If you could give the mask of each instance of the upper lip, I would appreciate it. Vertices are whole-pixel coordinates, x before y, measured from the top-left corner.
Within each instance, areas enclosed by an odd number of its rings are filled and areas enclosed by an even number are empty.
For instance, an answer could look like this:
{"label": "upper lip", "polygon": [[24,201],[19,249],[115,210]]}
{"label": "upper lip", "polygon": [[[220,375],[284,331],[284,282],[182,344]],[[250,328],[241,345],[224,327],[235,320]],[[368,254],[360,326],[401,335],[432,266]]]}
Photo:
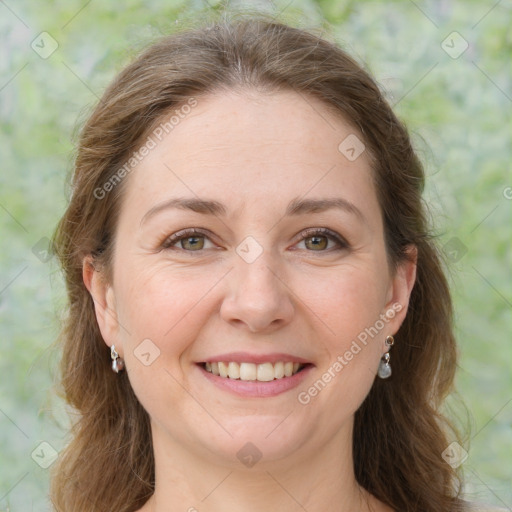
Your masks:
{"label": "upper lip", "polygon": [[270,363],[283,362],[295,362],[305,364],[311,363],[311,362],[303,358],[291,354],[283,353],[255,354],[244,352],[233,352],[229,353],[209,357],[201,362],[233,362],[242,363],[242,362],[258,364],[270,362]]}

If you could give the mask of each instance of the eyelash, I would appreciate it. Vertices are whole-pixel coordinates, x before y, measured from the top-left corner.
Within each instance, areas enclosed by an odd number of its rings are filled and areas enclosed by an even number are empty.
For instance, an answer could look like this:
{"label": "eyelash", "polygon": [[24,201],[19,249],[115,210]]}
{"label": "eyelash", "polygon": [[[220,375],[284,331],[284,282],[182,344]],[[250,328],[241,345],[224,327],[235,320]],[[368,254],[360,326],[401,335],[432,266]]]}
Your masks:
{"label": "eyelash", "polygon": [[[314,236],[324,236],[334,241],[338,244],[338,248],[334,248],[318,251],[307,250],[308,252],[329,253],[333,251],[348,249],[351,248],[349,244],[342,236],[331,230],[326,228],[307,228],[300,233],[301,238],[297,243]],[[207,249],[201,249],[194,251],[187,250],[182,248],[177,249],[172,247],[172,245],[184,239],[197,236],[198,235],[209,238],[208,233],[198,228],[189,228],[180,231],[166,238],[161,245],[162,249],[183,251],[190,254],[195,252],[200,253]]]}

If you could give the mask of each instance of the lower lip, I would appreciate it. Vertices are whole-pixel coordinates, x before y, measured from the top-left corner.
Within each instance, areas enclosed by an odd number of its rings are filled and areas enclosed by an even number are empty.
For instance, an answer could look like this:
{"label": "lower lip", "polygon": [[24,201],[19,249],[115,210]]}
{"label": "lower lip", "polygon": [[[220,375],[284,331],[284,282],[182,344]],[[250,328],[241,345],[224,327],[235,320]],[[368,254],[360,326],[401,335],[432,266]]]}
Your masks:
{"label": "lower lip", "polygon": [[233,379],[217,376],[205,370],[201,365],[197,365],[203,375],[211,382],[222,389],[238,396],[247,397],[269,397],[276,396],[297,387],[306,377],[314,366],[310,364],[300,371],[290,377],[285,377],[266,382],[255,381],[245,381],[237,379]]}

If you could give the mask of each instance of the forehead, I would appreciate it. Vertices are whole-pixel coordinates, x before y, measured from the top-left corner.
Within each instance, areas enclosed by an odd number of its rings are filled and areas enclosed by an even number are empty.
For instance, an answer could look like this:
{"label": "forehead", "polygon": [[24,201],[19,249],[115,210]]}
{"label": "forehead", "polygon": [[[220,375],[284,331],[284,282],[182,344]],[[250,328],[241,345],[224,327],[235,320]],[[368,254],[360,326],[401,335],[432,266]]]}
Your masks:
{"label": "forehead", "polygon": [[261,205],[273,200],[288,204],[290,199],[306,195],[332,197],[343,193],[349,196],[368,195],[373,189],[368,156],[364,150],[357,159],[347,158],[345,141],[361,141],[362,137],[358,131],[339,116],[335,116],[320,100],[311,96],[291,91],[282,91],[265,94],[252,91],[247,93],[223,92],[197,98],[190,108],[182,109],[178,107],[164,116],[161,123],[148,136],[152,147],[130,175],[126,201],[132,207],[139,206],[148,208],[172,195],[220,197],[238,215],[244,212],[248,204]]}

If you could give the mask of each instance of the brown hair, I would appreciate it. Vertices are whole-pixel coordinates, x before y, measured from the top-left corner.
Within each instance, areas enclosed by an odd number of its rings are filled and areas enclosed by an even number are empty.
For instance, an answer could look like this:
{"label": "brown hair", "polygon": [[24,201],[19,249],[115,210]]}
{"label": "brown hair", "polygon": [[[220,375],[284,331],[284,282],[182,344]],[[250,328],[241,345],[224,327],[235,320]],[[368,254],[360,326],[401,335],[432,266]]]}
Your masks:
{"label": "brown hair", "polygon": [[63,332],[62,382],[66,399],[80,414],[72,429],[72,442],[61,454],[53,475],[51,494],[56,510],[68,512],[109,511],[130,512],[139,509],[154,491],[154,464],[148,415],[137,400],[125,373],[112,373],[108,347],[104,344],[95,318],[93,301],[82,280],[82,259],[90,254],[108,272],[119,209],[127,177],[98,200],[96,191],[113,177],[163,115],[196,97],[221,90],[258,89],[267,91],[292,90],[315,97],[360,129],[373,160],[373,177],[382,211],[389,262],[394,266],[407,257],[407,248],[414,244],[418,250],[417,275],[405,321],[395,337],[397,349],[393,351],[393,376],[385,382],[377,378],[355,417],[353,444],[355,475],[360,484],[384,503],[401,512],[438,512],[462,510],[459,475],[440,456],[447,445],[447,427],[456,432],[438,410],[443,400],[451,390],[456,366],[456,348],[452,328],[452,303],[438,252],[430,233],[421,196],[425,180],[422,166],[413,150],[407,130],[395,116],[370,75],[334,43],[311,32],[253,15],[248,18],[210,21],[197,28],[179,31],[156,42],[118,75],[103,96],[81,132],[72,185],[73,191],[70,203],[55,232],[54,243],[64,271],[69,299],[69,313]]}

